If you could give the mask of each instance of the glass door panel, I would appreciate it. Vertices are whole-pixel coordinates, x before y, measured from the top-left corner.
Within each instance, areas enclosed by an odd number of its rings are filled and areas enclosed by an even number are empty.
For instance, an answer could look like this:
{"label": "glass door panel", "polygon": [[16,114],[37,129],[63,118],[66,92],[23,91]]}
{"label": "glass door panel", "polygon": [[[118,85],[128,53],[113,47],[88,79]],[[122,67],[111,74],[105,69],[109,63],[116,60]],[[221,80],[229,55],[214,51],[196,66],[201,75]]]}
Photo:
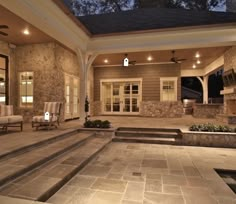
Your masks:
{"label": "glass door panel", "polygon": [[130,98],[124,98],[124,103],[123,112],[131,112],[130,105]]}
{"label": "glass door panel", "polygon": [[103,84],[103,89],[104,93],[103,97],[104,101],[104,106],[103,108],[105,112],[111,112],[111,102],[112,104],[111,99],[111,84],[109,83],[105,83],[107,84]]}
{"label": "glass door panel", "polygon": [[137,113],[139,112],[140,92],[140,82],[104,82],[102,83],[103,95],[103,112],[108,113]]}
{"label": "glass door panel", "polygon": [[8,65],[9,63],[8,56],[2,55],[0,53],[0,103],[3,104],[8,104],[8,97],[9,99],[8,94]]}
{"label": "glass door panel", "polygon": [[66,85],[66,113],[69,114],[70,114],[70,86],[68,85]]}
{"label": "glass door panel", "polygon": [[112,106],[112,111],[115,112],[120,112],[120,104],[121,100],[120,95],[120,83],[114,83],[113,86],[113,90],[112,95],[113,93],[112,102],[113,105]]}

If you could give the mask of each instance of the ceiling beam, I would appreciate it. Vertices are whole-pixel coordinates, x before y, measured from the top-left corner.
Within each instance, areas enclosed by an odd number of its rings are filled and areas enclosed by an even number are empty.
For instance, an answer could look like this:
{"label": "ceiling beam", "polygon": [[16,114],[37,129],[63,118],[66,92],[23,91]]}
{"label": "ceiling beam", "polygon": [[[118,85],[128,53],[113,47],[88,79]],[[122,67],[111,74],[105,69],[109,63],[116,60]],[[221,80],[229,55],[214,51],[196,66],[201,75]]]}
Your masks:
{"label": "ceiling beam", "polygon": [[215,72],[224,66],[224,55],[223,55],[217,59],[210,64],[206,67],[204,69],[204,75],[209,75]]}
{"label": "ceiling beam", "polygon": [[196,77],[203,76],[204,74],[204,69],[181,69],[181,77]]}

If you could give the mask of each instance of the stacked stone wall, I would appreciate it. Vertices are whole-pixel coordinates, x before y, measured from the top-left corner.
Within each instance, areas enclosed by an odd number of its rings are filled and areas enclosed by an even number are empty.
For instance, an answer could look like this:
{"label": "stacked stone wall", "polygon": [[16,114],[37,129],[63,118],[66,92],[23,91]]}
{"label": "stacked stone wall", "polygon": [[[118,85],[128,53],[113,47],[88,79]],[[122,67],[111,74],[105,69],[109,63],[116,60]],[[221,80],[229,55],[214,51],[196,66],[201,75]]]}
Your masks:
{"label": "stacked stone wall", "polygon": [[193,111],[193,116],[197,118],[216,118],[216,117],[218,114],[222,114],[224,110],[224,106],[223,104],[218,105],[214,104],[203,104],[199,105],[195,105]]}
{"label": "stacked stone wall", "polygon": [[[16,58],[17,76],[19,75],[19,72],[30,71],[34,72],[34,97],[33,108],[20,107],[19,99],[19,95],[18,91],[15,91],[17,96],[17,113],[24,115],[24,120],[28,122],[31,121],[32,116],[35,115],[42,114],[43,110],[44,102],[50,101],[54,101],[65,102],[65,96],[64,98],[65,88],[65,79],[64,75],[65,73],[79,77],[79,67],[76,55],[70,51],[59,45],[55,43],[45,43],[41,44],[37,44],[20,46],[16,48]],[[64,108],[62,108],[61,113],[61,120],[65,119],[64,118]],[[19,82],[17,77],[17,81],[16,90],[19,90]]]}
{"label": "stacked stone wall", "polygon": [[141,116],[150,117],[170,118],[175,118],[182,117],[183,113],[183,106],[181,101],[175,102],[168,102],[150,101],[142,101],[140,105],[140,114]]}

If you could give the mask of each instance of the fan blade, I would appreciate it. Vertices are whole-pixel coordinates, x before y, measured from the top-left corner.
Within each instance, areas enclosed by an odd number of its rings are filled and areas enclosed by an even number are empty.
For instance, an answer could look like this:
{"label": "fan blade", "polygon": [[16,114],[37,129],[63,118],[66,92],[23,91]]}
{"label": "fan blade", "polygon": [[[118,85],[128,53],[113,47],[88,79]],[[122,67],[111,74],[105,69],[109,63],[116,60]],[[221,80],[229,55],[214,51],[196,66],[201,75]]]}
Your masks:
{"label": "fan blade", "polygon": [[188,59],[177,59],[177,61],[186,61]]}
{"label": "fan blade", "polygon": [[0,25],[0,29],[7,29],[10,28],[6,25]]}
{"label": "fan blade", "polygon": [[129,64],[134,65],[136,64],[136,61],[129,61]]}
{"label": "fan blade", "polygon": [[8,34],[0,31],[0,34],[6,36],[8,36]]}

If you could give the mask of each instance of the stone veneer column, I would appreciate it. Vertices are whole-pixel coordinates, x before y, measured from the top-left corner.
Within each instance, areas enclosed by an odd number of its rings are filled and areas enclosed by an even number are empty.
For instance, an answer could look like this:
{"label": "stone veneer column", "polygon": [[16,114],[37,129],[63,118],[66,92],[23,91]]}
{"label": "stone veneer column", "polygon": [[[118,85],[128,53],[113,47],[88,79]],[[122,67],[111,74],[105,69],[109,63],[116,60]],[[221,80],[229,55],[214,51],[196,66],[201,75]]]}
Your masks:
{"label": "stone veneer column", "polygon": [[236,0],[226,0],[226,11],[229,12],[236,12]]}

